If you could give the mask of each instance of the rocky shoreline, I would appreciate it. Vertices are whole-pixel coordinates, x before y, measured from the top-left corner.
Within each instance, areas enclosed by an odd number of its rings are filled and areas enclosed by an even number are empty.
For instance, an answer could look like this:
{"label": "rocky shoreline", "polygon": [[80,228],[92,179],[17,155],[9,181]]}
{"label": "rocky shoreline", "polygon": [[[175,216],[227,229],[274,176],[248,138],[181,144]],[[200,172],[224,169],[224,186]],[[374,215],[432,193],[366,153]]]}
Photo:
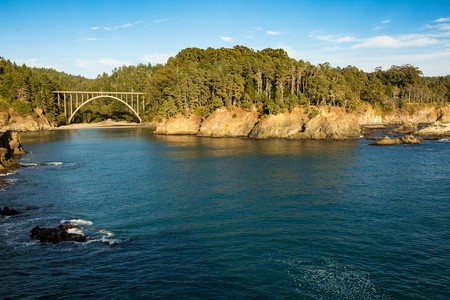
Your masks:
{"label": "rocky shoreline", "polygon": [[[154,134],[169,135],[194,135],[206,137],[246,137],[254,139],[269,139],[278,138],[300,140],[341,140],[358,138],[365,134],[363,128],[381,128],[394,125],[401,126],[389,133],[420,135],[418,136],[450,136],[450,106],[439,108],[428,106],[421,107],[411,106],[408,112],[392,112],[383,114],[369,106],[367,106],[355,112],[349,113],[338,107],[297,107],[291,112],[280,113],[276,115],[262,116],[258,115],[256,109],[246,110],[236,107],[231,109],[223,107],[216,110],[204,120],[200,117],[195,115],[185,116],[181,114],[158,123]],[[418,130],[418,124],[432,124],[428,127]]]}

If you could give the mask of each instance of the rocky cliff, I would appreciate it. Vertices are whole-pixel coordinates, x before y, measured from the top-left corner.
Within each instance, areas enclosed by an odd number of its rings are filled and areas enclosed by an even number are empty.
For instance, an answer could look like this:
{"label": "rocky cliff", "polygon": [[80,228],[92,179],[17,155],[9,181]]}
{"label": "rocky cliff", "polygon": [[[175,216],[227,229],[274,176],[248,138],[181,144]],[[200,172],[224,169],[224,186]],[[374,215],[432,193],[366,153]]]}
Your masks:
{"label": "rocky cliff", "polygon": [[431,106],[420,107],[416,106],[406,107],[403,111],[382,112],[366,105],[353,113],[348,113],[344,109],[336,107],[306,108],[298,107],[291,112],[281,113],[276,115],[260,116],[255,109],[248,111],[238,108],[228,109],[224,107],[216,110],[201,123],[200,119],[194,116],[186,117],[179,115],[163,123],[159,124],[155,133],[160,134],[195,134],[199,136],[220,137],[248,137],[256,139],[284,138],[289,139],[332,139],[336,140],[356,138],[361,135],[360,125],[384,125],[403,124],[405,128],[407,123],[410,134],[415,131],[418,123],[431,123],[437,120],[444,122],[450,121],[450,107],[438,108]]}
{"label": "rocky cliff", "polygon": [[193,115],[186,117],[182,114],[178,114],[177,116],[172,118],[157,125],[156,134],[173,135],[194,135],[198,133],[200,129],[201,119],[200,117]]}
{"label": "rocky cliff", "polygon": [[258,121],[258,115],[255,109],[248,111],[239,108],[235,108],[229,111],[224,107],[216,110],[204,121],[197,136],[224,137],[247,137],[250,133]]}
{"label": "rocky cliff", "polygon": [[19,133],[15,132],[8,131],[0,135],[0,172],[3,171],[13,169],[21,166],[17,163],[11,158],[15,155],[25,154],[25,152],[22,146]]}
{"label": "rocky cliff", "polygon": [[45,116],[40,109],[36,108],[34,115],[22,116],[11,107],[8,111],[4,112],[0,112],[0,131],[5,131],[9,130],[16,131],[35,131],[51,129],[53,127],[52,125]]}

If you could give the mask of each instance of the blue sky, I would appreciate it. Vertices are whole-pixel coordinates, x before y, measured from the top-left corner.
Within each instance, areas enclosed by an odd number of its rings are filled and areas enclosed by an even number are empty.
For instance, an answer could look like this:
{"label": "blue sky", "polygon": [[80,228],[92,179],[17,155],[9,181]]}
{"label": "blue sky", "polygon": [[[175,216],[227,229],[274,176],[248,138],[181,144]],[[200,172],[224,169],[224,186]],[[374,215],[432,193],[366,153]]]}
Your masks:
{"label": "blue sky", "polygon": [[115,67],[126,65],[165,63],[169,57],[188,47],[215,48],[243,45],[258,50],[270,47],[285,49],[291,57],[315,64],[329,62],[334,67],[352,65],[369,72],[379,65],[386,70],[392,65],[410,64],[419,67],[426,76],[450,75],[450,1],[384,1],[283,1],[246,0],[236,1],[78,1],[10,1],[0,0],[0,56],[28,66],[49,67],[72,74],[93,78],[104,72],[110,73]]}

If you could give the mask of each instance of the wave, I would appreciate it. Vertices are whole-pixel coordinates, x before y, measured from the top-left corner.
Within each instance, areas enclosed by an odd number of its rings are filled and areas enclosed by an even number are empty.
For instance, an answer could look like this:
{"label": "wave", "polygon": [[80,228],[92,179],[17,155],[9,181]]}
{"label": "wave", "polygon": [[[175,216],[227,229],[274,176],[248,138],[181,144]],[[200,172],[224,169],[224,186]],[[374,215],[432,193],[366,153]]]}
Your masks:
{"label": "wave", "polygon": [[8,171],[8,172],[0,174],[1,177],[5,176],[14,175],[16,174],[16,171]]}
{"label": "wave", "polygon": [[438,142],[449,142],[450,140],[449,138],[441,138],[443,139],[439,139]]}
{"label": "wave", "polygon": [[64,223],[69,223],[75,225],[93,225],[93,222],[88,220],[78,219],[74,219],[70,220],[61,220],[61,224]]}
{"label": "wave", "polygon": [[48,162],[47,165],[55,165],[56,166],[61,165],[64,163],[62,162]]}

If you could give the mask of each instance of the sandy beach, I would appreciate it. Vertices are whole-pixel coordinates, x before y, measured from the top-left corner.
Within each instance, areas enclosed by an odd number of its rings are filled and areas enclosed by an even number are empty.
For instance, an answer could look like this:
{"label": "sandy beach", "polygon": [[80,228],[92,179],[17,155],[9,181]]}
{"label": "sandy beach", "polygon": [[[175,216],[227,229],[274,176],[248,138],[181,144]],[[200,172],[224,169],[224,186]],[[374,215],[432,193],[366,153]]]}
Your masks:
{"label": "sandy beach", "polygon": [[142,124],[137,123],[117,122],[104,122],[100,123],[79,123],[67,125],[65,125],[53,128],[52,130],[64,130],[79,129],[100,128],[119,128],[140,127],[155,127],[151,125],[153,124],[145,123],[140,123]]}

